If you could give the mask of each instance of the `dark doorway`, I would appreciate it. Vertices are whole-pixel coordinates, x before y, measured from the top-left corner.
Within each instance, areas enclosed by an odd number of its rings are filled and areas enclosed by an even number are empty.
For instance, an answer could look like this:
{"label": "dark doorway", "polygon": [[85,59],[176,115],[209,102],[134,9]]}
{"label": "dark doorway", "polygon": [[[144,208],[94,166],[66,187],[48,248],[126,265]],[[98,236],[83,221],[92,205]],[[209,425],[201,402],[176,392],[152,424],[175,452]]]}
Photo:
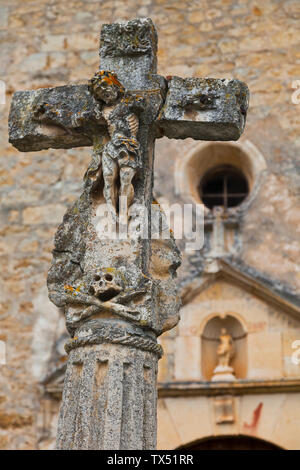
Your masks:
{"label": "dark doorway", "polygon": [[201,440],[200,441],[188,444],[179,448],[190,451],[207,450],[283,450],[283,449],[269,442],[256,438],[248,436],[223,436],[219,437],[213,437]]}

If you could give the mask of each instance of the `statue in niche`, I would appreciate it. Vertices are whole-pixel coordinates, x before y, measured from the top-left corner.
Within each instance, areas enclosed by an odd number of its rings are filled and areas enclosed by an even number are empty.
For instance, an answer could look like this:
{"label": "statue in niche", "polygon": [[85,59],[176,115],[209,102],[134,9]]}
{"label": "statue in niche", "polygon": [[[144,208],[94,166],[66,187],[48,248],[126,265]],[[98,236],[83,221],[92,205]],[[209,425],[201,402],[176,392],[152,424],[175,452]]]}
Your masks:
{"label": "statue in niche", "polygon": [[[98,71],[89,83],[89,90],[97,102],[99,115],[105,118],[107,125],[110,139],[101,149],[102,159],[99,154],[99,168],[102,163],[102,172],[104,184],[103,192],[105,199],[115,216],[117,215],[117,205],[118,197],[126,197],[127,205],[128,209],[132,203],[134,196],[134,189],[132,183],[134,177],[141,165],[141,160],[140,147],[137,137],[139,126],[139,120],[137,113],[143,102],[143,98],[139,96],[125,91],[124,88],[114,73],[105,71]],[[117,187],[119,177],[119,192]]]}
{"label": "statue in niche", "polygon": [[227,332],[226,328],[222,328],[221,333],[219,337],[219,344],[217,348],[218,363],[213,372],[212,381],[231,381],[235,380],[234,369],[230,366],[230,362],[234,355],[234,344],[232,336]]}
{"label": "statue in niche", "polygon": [[221,333],[219,339],[220,342],[217,349],[218,361],[218,365],[224,367],[229,367],[230,363],[231,360],[234,355],[234,345],[232,337],[227,331],[226,328],[222,328]]}

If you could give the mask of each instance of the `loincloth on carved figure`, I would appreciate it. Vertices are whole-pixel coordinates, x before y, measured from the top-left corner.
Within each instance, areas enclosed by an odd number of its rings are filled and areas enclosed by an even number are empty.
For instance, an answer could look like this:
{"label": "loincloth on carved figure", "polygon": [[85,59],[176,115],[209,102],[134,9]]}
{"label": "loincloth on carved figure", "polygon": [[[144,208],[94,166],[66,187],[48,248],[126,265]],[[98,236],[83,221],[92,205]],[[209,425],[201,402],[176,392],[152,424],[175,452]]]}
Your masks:
{"label": "loincloth on carved figure", "polygon": [[130,167],[136,169],[141,167],[140,146],[137,140],[133,137],[127,137],[121,134],[114,134],[112,139],[105,146],[103,150],[103,154],[118,162],[119,167],[121,168],[125,166]]}

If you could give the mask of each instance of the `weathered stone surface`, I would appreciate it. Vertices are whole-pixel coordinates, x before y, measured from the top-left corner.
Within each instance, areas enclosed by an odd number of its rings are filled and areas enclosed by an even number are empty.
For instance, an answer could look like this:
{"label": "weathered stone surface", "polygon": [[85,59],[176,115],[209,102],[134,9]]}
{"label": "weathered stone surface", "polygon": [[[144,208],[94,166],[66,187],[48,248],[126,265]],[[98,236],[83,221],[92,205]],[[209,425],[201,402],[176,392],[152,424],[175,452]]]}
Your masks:
{"label": "weathered stone surface", "polygon": [[157,398],[156,385],[157,358],[156,354],[135,348],[104,343],[99,345],[80,347],[71,351],[68,362],[68,367],[66,375],[63,402],[61,410],[61,422],[58,433],[58,448],[63,449],[105,449],[109,450],[132,449],[154,449],[156,445],[156,402]]}
{"label": "weathered stone surface", "polygon": [[110,70],[115,72],[125,87],[133,87],[136,89],[142,88],[143,89],[147,88],[147,82],[151,79],[153,88],[156,80],[157,80],[156,90],[161,88],[161,83],[162,77],[151,76],[157,72],[157,61],[156,57],[157,51],[157,34],[154,26],[151,20],[147,19],[136,19],[122,24],[118,23],[108,24],[102,26],[100,40],[100,68],[104,70]]}
{"label": "weathered stone surface", "polygon": [[169,82],[168,92],[165,103],[160,113],[158,124],[164,135],[170,138],[180,138],[184,139],[190,137],[197,140],[238,140],[244,129],[249,99],[249,91],[247,85],[237,80],[201,78],[190,78],[184,79],[177,77],[172,77]]}
{"label": "weathered stone surface", "polygon": [[[95,119],[94,108],[96,104],[88,90],[87,85],[70,85],[60,87],[44,89],[39,89],[35,91],[21,91],[14,94],[11,105],[11,109],[9,119],[9,140],[19,151],[34,151],[52,148],[71,148],[81,146],[88,146],[92,145],[92,136],[95,131],[95,127],[99,128],[99,132],[103,131],[101,124],[105,129],[105,123]],[[80,118],[84,119],[84,133],[81,127]],[[74,122],[74,115],[78,118],[78,123]]]}

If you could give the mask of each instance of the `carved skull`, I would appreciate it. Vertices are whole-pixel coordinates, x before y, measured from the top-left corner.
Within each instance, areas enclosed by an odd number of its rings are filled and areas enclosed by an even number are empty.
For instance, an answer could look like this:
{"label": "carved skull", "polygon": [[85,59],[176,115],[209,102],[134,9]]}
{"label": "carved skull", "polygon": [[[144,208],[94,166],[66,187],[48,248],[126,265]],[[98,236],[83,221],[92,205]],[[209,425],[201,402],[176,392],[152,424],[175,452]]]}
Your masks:
{"label": "carved skull", "polygon": [[104,269],[98,271],[94,274],[93,279],[90,286],[89,293],[97,298],[103,302],[108,301],[112,299],[118,295],[124,288],[124,282],[121,275],[117,270],[113,269]]}

